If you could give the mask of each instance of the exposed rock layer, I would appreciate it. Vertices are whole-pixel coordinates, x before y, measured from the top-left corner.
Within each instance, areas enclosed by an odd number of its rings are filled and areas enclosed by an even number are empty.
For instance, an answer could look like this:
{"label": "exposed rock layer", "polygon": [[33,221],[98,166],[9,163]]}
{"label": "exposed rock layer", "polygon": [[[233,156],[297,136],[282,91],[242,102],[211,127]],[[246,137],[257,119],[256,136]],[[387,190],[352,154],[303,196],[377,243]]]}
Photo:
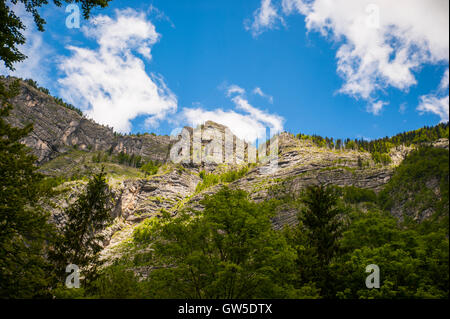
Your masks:
{"label": "exposed rock layer", "polygon": [[[36,155],[40,164],[50,162],[61,154],[66,154],[76,146],[79,150],[123,152],[142,156],[149,159],[167,163],[158,174],[149,178],[135,178],[121,181],[114,189],[115,199],[115,207],[113,212],[116,222],[107,231],[109,240],[105,243],[108,251],[130,236],[135,226],[145,219],[159,214],[162,209],[176,214],[179,209],[186,206],[201,209],[200,200],[207,194],[212,194],[220,188],[221,184],[209,188],[200,193],[196,193],[196,186],[201,180],[197,172],[202,169],[213,172],[224,168],[217,165],[170,164],[170,150],[174,142],[167,136],[154,136],[150,134],[138,136],[122,136],[115,134],[111,128],[103,126],[81,116],[76,112],[57,104],[53,98],[22,82],[19,95],[12,100],[14,107],[8,121],[17,127],[32,122],[35,130],[24,141]],[[365,152],[319,148],[308,140],[300,140],[287,133],[282,133],[278,140],[278,162],[275,168],[268,163],[253,167],[246,175],[229,185],[246,190],[254,201],[261,201],[268,197],[272,186],[282,184],[285,192],[298,192],[308,185],[323,184],[332,184],[342,186],[352,185],[373,190],[377,192],[388,182],[397,166],[413,148],[409,147],[399,146],[391,150],[392,165],[385,166],[377,165],[373,162],[369,153]],[[274,227],[279,228],[286,224],[296,223],[295,211],[282,211],[273,219]],[[61,211],[66,205],[57,205],[54,214],[55,223],[65,222]],[[209,121],[203,127],[219,129],[222,133],[226,127]],[[448,138],[434,142],[433,146],[448,149]],[[74,186],[68,197],[71,201],[80,188]],[[438,186],[436,181],[430,181],[429,187],[435,190]],[[240,161],[248,159],[248,147],[245,143],[245,155]],[[402,205],[394,207],[394,215],[403,209]],[[208,141],[202,141],[202,148],[207,148]],[[193,128],[187,128],[191,135]],[[424,212],[427,217],[432,212]],[[234,143],[238,140],[233,136]]]}
{"label": "exposed rock layer", "polygon": [[[7,121],[14,125],[20,127],[33,122],[33,132],[24,140],[25,144],[32,148],[40,164],[48,161],[74,147],[83,150],[93,150],[112,151],[116,153],[123,152],[142,156],[152,160],[163,161],[167,160],[171,143],[169,136],[156,136],[149,134],[138,136],[121,136],[114,133],[112,128],[98,124],[91,120],[81,116],[76,112],[57,104],[52,96],[45,94],[21,81],[20,93],[10,101],[14,107]],[[13,79],[1,79],[9,84]]]}

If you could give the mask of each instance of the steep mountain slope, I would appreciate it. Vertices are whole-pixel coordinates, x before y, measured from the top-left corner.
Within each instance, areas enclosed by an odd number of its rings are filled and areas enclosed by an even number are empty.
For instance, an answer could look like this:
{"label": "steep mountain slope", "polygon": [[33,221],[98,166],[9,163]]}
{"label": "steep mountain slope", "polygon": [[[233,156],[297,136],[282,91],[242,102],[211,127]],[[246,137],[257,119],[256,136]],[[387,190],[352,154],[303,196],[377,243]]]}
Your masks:
{"label": "steep mountain slope", "polygon": [[[392,162],[388,164],[375,163],[370,153],[359,150],[333,149],[317,146],[311,139],[297,138],[285,131],[278,136],[278,166],[272,171],[268,163],[246,164],[250,145],[244,144],[245,153],[239,160],[243,163],[225,164],[189,163],[176,165],[170,161],[170,151],[175,142],[167,136],[156,136],[149,134],[137,136],[122,136],[114,133],[112,129],[98,124],[81,116],[76,112],[57,103],[54,98],[22,82],[20,94],[12,100],[14,108],[8,120],[14,125],[21,126],[32,121],[35,130],[24,141],[37,156],[41,171],[50,176],[62,178],[62,185],[58,185],[59,195],[54,198],[54,205],[50,208],[57,224],[64,223],[64,208],[75,199],[87,176],[105,166],[110,184],[115,195],[114,222],[106,231],[108,238],[105,242],[104,257],[118,254],[114,249],[131,236],[134,228],[151,217],[159,215],[162,209],[175,215],[184,207],[201,208],[200,201],[205,195],[215,193],[223,184],[246,190],[253,201],[261,201],[269,197],[274,186],[278,186],[278,192],[297,193],[306,186],[316,184],[331,184],[339,186],[354,186],[379,192],[383,190],[404,158],[415,149],[414,145],[393,147],[389,154]],[[429,205],[418,208],[404,205],[409,199],[401,196],[402,203],[391,203],[392,213],[399,217],[405,214],[421,219],[431,214],[434,208]],[[114,155],[122,153],[131,156],[141,156],[144,161],[155,161],[162,164],[152,176],[144,172],[136,165],[128,165],[116,161]],[[296,222],[296,211],[280,211],[273,221],[275,229]],[[434,175],[429,181],[424,179],[423,183],[439,198],[438,184]],[[223,133],[226,128],[222,125],[208,121],[200,129],[216,129]],[[448,151],[448,139],[440,139],[430,145]],[[207,148],[211,140],[202,140],[202,148]],[[239,171],[231,176],[223,179],[223,174]],[[210,176],[214,182],[207,184],[205,174]],[[233,135],[233,145],[239,140]],[[186,128],[192,135],[194,129]],[[10,82],[12,78],[0,80]],[[233,150],[237,158],[236,146]],[[191,158],[194,151],[190,148]]]}
{"label": "steep mountain slope", "polygon": [[[33,123],[34,129],[31,135],[24,140],[25,144],[32,148],[38,159],[38,163],[42,164],[75,147],[81,150],[101,150],[106,151],[110,150],[115,153],[123,152],[142,156],[152,160],[163,161],[167,159],[171,139],[167,136],[155,136],[148,134],[141,136],[122,136],[115,134],[111,128],[100,125],[57,103],[54,98],[21,81],[20,93],[11,100],[14,107],[9,118],[11,124],[21,127],[28,123]],[[2,78],[0,80],[8,84],[12,82],[15,78]]]}

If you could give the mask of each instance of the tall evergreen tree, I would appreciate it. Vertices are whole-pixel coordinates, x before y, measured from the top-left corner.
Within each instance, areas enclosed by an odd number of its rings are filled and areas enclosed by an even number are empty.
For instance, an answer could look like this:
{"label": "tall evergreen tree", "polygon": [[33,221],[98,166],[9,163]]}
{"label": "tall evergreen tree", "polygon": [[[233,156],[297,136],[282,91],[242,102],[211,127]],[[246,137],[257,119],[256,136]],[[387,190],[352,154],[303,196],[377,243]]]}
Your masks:
{"label": "tall evergreen tree", "polygon": [[299,215],[299,229],[303,236],[307,250],[306,254],[308,261],[303,263],[302,272],[302,276],[305,281],[315,282],[321,290],[321,295],[325,297],[334,297],[331,293],[332,279],[329,268],[331,262],[333,258],[337,253],[339,248],[339,239],[341,235],[342,227],[342,215],[344,211],[338,204],[338,194],[334,188],[321,185],[307,187],[302,201],[304,206]]}
{"label": "tall evergreen tree", "polygon": [[98,267],[101,263],[99,259],[99,253],[103,247],[102,244],[104,236],[101,232],[108,224],[111,220],[111,209],[112,197],[110,189],[106,181],[104,169],[99,173],[94,175],[89,181],[85,190],[71,206],[66,210],[67,220],[62,233],[59,244],[55,247],[55,251],[52,255],[56,262],[57,272],[60,276],[60,278],[64,277],[66,266],[70,264],[75,264],[81,269],[85,282],[89,281],[94,278]]}
{"label": "tall evergreen tree", "polygon": [[7,88],[0,82],[0,99],[1,103],[0,112],[0,298],[28,298],[45,295],[50,282],[49,273],[49,264],[45,257],[47,244],[52,237],[52,228],[48,222],[49,215],[39,208],[37,204],[43,193],[40,183],[43,176],[37,172],[34,163],[36,159],[29,150],[20,140],[28,135],[32,130],[32,125],[28,125],[22,128],[11,127],[5,120],[13,106],[7,101],[18,93],[19,84],[17,80]]}

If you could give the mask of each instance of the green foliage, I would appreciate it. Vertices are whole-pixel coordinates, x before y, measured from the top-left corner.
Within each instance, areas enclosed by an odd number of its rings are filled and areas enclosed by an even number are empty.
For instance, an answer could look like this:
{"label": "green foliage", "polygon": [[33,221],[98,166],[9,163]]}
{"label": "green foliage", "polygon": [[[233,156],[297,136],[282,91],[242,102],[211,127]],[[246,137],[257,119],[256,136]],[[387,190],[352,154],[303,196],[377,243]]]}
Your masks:
{"label": "green foliage", "polygon": [[441,123],[435,126],[431,127],[426,126],[417,130],[401,133],[391,137],[386,137],[379,139],[369,141],[362,139],[356,139],[352,140],[348,138],[343,141],[338,138],[334,144],[333,138],[323,137],[316,135],[297,134],[297,139],[309,139],[318,146],[332,148],[341,149],[342,147],[346,149],[366,151],[372,154],[372,158],[376,163],[380,163],[387,166],[392,161],[388,153],[392,147],[403,145],[410,146],[408,145],[426,143],[435,141],[441,138],[449,138],[449,122],[446,123]]}
{"label": "green foliage", "polygon": [[124,164],[133,167],[140,168],[142,165],[142,157],[139,155],[131,154],[131,155],[121,151],[116,157],[117,160],[119,164]]}
{"label": "green foliage", "polygon": [[222,182],[229,183],[234,181],[244,176],[248,172],[248,168],[247,166],[243,166],[243,167],[237,170],[233,170],[227,171],[220,175],[220,181]]}
{"label": "green foliage", "polygon": [[357,143],[356,142],[352,140],[348,140],[345,144],[345,148],[348,149],[354,150],[358,149]]}
{"label": "green foliage", "polygon": [[136,228],[133,233],[133,240],[138,243],[141,243],[150,244],[153,237],[152,237],[158,226],[160,226],[161,220],[157,217],[153,217],[145,220],[138,226]]}
{"label": "green foliage", "polygon": [[[416,224],[402,225],[390,214],[375,210],[367,213],[356,212],[352,214],[352,221],[348,229],[343,235],[341,242],[342,254],[333,264],[333,269],[336,275],[336,296],[340,298],[448,298],[449,266],[449,242],[444,229],[429,232],[421,230]],[[366,289],[365,284],[365,267],[370,264],[375,264],[379,266],[381,274],[380,289]]]}
{"label": "green foliage", "polygon": [[[83,112],[82,111],[71,104],[64,101],[61,98],[53,96],[55,102],[60,105],[68,109],[75,111],[78,115],[83,116]],[[47,89],[39,88],[41,91],[45,93],[50,95],[50,93]]]}
{"label": "green foliage", "polygon": [[206,173],[205,171],[200,171],[199,175],[202,180],[196,187],[196,192],[201,192],[201,191],[219,183],[230,183],[244,176],[248,171],[248,166],[240,167],[242,168],[227,171],[221,174]]}
{"label": "green foliage", "polygon": [[385,165],[386,165],[392,162],[392,161],[391,157],[388,154],[384,153],[374,152],[370,155],[372,155],[372,159],[373,159],[375,163],[381,163]]}
{"label": "green foliage", "polygon": [[376,202],[377,200],[377,195],[374,191],[367,189],[358,188],[354,186],[346,186],[348,187],[343,187],[342,192],[344,201],[348,203],[372,202]]}
{"label": "green foliage", "polygon": [[37,172],[37,168],[34,164],[36,158],[30,154],[30,150],[19,141],[31,132],[33,126],[29,125],[22,128],[16,128],[9,125],[3,118],[7,117],[12,107],[7,101],[17,94],[19,85],[17,80],[7,89],[0,83],[0,220],[0,298],[30,298],[46,295],[46,290],[51,282],[51,270],[49,262],[44,258],[47,244],[52,242],[54,229],[49,222],[49,215],[39,207],[39,201],[41,197],[46,196],[45,188],[41,187],[42,175]]}
{"label": "green foliage", "polygon": [[338,197],[336,191],[331,187],[321,186],[311,186],[306,188],[303,200],[305,206],[299,214],[299,220],[308,239],[311,246],[315,248],[317,252],[319,261],[321,265],[325,265],[329,263],[336,251],[337,247],[337,240],[340,234],[341,222],[339,218],[344,211],[338,205]]}
{"label": "green foliage", "polygon": [[86,295],[84,288],[82,287],[74,289],[75,288],[68,288],[64,285],[59,283],[56,287],[51,290],[52,297],[56,299],[84,299]]}
{"label": "green foliage", "polygon": [[[395,202],[403,202],[412,207],[416,207],[421,206],[434,208],[442,216],[448,216],[449,186],[448,182],[449,174],[449,155],[448,150],[429,147],[423,147],[410,153],[396,170],[394,175],[380,193],[379,197],[381,206],[385,209],[391,209]],[[434,181],[439,188],[440,198],[426,184]]]}
{"label": "green foliage", "polygon": [[333,292],[330,284],[332,281],[332,273],[330,269],[330,263],[339,251],[339,240],[342,229],[342,217],[345,210],[338,204],[338,194],[335,187],[319,186],[308,186],[300,199],[303,205],[298,215],[299,222],[292,242],[297,248],[297,256],[298,268],[301,269],[299,275],[300,281],[306,284],[312,282],[319,288],[323,297],[333,297]]}
{"label": "green foliage", "polygon": [[145,162],[141,155],[129,154],[122,151],[118,155],[113,155],[113,148],[106,152],[100,151],[95,153],[92,157],[92,162],[96,163],[109,162],[117,163],[121,165],[124,165],[136,168],[140,168],[144,173],[152,175],[156,173],[160,165],[157,161],[151,161]]}
{"label": "green foliage", "polygon": [[[439,221],[434,218],[418,223],[405,217],[405,221],[401,222],[389,213],[376,208],[375,193],[352,187],[340,188],[344,201],[348,203],[373,202],[368,212],[355,210],[348,214],[349,208],[342,208],[340,218],[334,222],[340,225],[331,223],[330,228],[318,227],[339,214],[324,214],[326,203],[335,203],[338,210],[340,206],[335,196],[339,193],[330,196],[331,200],[321,199],[319,190],[300,200],[303,208],[299,214],[300,222],[297,227],[285,229],[284,234],[290,244],[297,252],[297,267],[300,271],[296,280],[298,286],[310,285],[320,289],[320,296],[328,298],[448,298],[449,260],[448,219]],[[369,264],[378,264],[381,274],[381,289],[368,289],[365,285],[365,280],[368,274],[365,270]],[[333,251],[332,255],[326,253],[329,248]],[[316,214],[305,214],[314,210]],[[342,229],[336,233],[331,229]],[[312,220],[308,222],[306,215]],[[325,253],[319,253],[322,249]]]}
{"label": "green foliage", "polygon": [[25,40],[24,36],[20,32],[20,30],[24,30],[25,26],[20,19],[7,5],[5,0],[1,0],[0,3],[0,21],[2,21],[1,27],[0,38],[0,47],[2,48],[0,52],[0,59],[4,62],[6,67],[14,71],[13,63],[19,62],[25,59],[27,57],[22,53],[21,53],[17,47],[24,44]]}
{"label": "green foliage", "polygon": [[[175,219],[166,213],[161,223],[151,223],[151,232],[142,238],[142,229],[135,239],[139,241],[144,238],[146,243],[150,234],[153,242],[153,260],[164,267],[156,267],[149,275],[149,297],[164,298],[248,298],[293,297],[298,296],[300,292],[294,289],[289,283],[294,264],[294,252],[280,233],[272,229],[270,219],[272,212],[270,205],[250,202],[246,193],[240,190],[222,188],[218,193],[203,200],[204,211],[181,212]],[[301,291],[305,294],[314,292],[312,288]]]}
{"label": "green foliage", "polygon": [[99,256],[104,238],[101,232],[111,220],[111,202],[112,196],[105,179],[105,173],[102,171],[95,175],[90,179],[84,192],[80,194],[76,201],[66,209],[67,220],[58,243],[52,253],[52,259],[55,261],[56,269],[62,279],[64,277],[65,267],[70,264],[75,264],[83,271],[85,282],[94,279],[98,265],[100,265]]}
{"label": "green foliage", "polygon": [[150,160],[140,167],[141,170],[147,175],[153,175],[157,173],[161,165],[157,162],[154,162]]}
{"label": "green foliage", "polygon": [[138,298],[142,296],[144,292],[142,288],[144,285],[140,284],[138,278],[133,271],[129,269],[126,265],[120,264],[116,264],[107,267],[100,271],[96,279],[89,285],[90,297],[96,298],[117,299],[129,299]]}
{"label": "green foliage", "polygon": [[[48,222],[49,216],[39,207],[41,201],[52,193],[52,189],[67,180],[63,177],[45,178],[36,172],[35,159],[19,140],[31,132],[31,127],[13,128],[4,121],[11,107],[7,102],[18,91],[18,81],[6,89],[0,82],[0,188],[0,298],[27,298],[53,296],[57,298],[354,298],[448,298],[449,268],[448,209],[448,150],[424,147],[410,153],[378,196],[373,191],[352,187],[308,187],[300,197],[280,187],[281,196],[259,203],[252,202],[244,191],[225,188],[201,201],[204,211],[177,211],[177,216],[161,211],[162,217],[147,219],[135,229],[132,240],[124,246],[129,249],[120,261],[100,270],[99,253],[103,238],[101,232],[110,220],[111,195],[103,172],[94,176],[78,199],[65,211],[68,219],[57,241],[53,239],[54,229]],[[369,150],[382,163],[388,164],[387,150],[398,143],[423,143],[448,134],[448,124],[419,130],[372,143],[314,138],[323,147],[335,146]],[[91,159],[95,163],[114,161],[137,167],[148,174],[157,173],[159,162],[144,163],[140,157],[123,153],[114,156],[111,152],[96,152]],[[219,183],[231,183],[248,173],[248,166],[219,174],[198,173],[202,180],[197,188],[197,192]],[[406,208],[417,208],[422,211],[431,209],[436,212],[432,217],[419,223],[405,214],[400,221],[387,211],[400,203]],[[295,209],[298,213],[298,225],[279,231],[273,229],[272,220],[279,209]],[[68,289],[62,286],[66,275],[65,268],[70,262],[80,266],[84,277],[84,289]],[[370,264],[378,264],[381,272],[381,289],[365,288],[365,267]],[[138,275],[142,267],[148,278]],[[176,169],[182,173],[185,168],[180,166]],[[59,278],[56,286],[53,274]],[[358,166],[365,167],[360,158]]]}
{"label": "green foliage", "polygon": [[295,136],[299,139],[307,140],[307,139],[312,141],[315,144],[320,147],[324,147],[333,148],[335,147],[335,142],[334,144],[333,138],[329,138],[327,137],[323,138],[322,136],[316,135],[308,135],[300,133]]}
{"label": "green foliage", "polygon": [[107,153],[100,152],[96,152],[92,157],[92,162],[97,163],[107,162],[109,159]]}
{"label": "green foliage", "polygon": [[220,176],[212,173],[206,173],[203,171],[199,174],[202,179],[202,181],[198,184],[196,188],[196,192],[201,192],[201,191],[219,183],[220,181]]}
{"label": "green foliage", "polygon": [[68,180],[67,179],[61,176],[57,176],[59,177],[46,177],[41,180],[40,185],[44,192],[46,192],[51,193],[53,189],[54,188],[66,182]]}
{"label": "green foliage", "polygon": [[25,79],[24,82],[38,90],[48,95],[50,95],[50,94],[49,90],[43,87],[40,87],[37,82],[31,79]]}

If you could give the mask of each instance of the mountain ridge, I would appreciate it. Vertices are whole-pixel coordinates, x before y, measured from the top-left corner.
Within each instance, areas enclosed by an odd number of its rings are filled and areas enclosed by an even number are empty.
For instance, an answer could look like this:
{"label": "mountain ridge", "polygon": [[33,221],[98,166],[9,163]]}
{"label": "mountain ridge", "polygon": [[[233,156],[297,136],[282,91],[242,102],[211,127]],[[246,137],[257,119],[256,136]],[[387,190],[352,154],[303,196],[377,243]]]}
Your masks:
{"label": "mountain ridge", "polygon": [[[245,163],[248,156],[248,146],[240,164],[215,164],[211,165],[186,163],[175,164],[170,161],[170,149],[179,140],[171,140],[169,136],[156,136],[149,134],[134,136],[119,136],[111,128],[103,126],[81,116],[75,111],[64,107],[55,102],[53,98],[22,81],[19,94],[11,101],[14,107],[8,120],[12,125],[21,126],[33,121],[34,130],[24,141],[36,154],[41,171],[50,176],[58,176],[80,170],[80,175],[74,175],[75,181],[66,180],[59,186],[62,194],[54,200],[55,207],[51,209],[55,223],[64,223],[62,212],[67,205],[75,199],[84,182],[82,177],[106,164],[115,174],[110,175],[110,183],[115,195],[114,224],[106,231],[108,235],[103,256],[110,256],[116,253],[113,248],[131,236],[133,229],[149,218],[160,215],[162,209],[175,215],[186,206],[201,210],[200,200],[206,195],[213,194],[224,185],[245,190],[253,201],[262,201],[270,196],[271,188],[281,186],[284,192],[297,193],[307,186],[320,184],[344,187],[354,186],[379,193],[393,176],[395,169],[416,146],[396,145],[389,150],[390,164],[377,163],[370,152],[360,149],[332,149],[320,146],[311,139],[283,132],[278,135],[278,165],[275,171],[268,170],[269,163]],[[111,163],[111,156],[122,153],[133,154],[146,160],[160,163],[156,173],[148,176],[136,167],[128,167],[119,163]],[[296,222],[295,210],[280,210],[273,220],[273,226],[278,229]],[[443,138],[427,144],[448,150],[448,139]],[[244,169],[243,176],[237,175],[230,180],[220,178],[221,174]],[[217,123],[209,121],[204,123],[203,128],[219,128],[223,132],[227,127]],[[199,190],[198,185],[205,182],[205,174],[216,177],[213,183]],[[425,209],[425,213],[412,211],[413,217],[420,220],[431,213]],[[409,212],[402,212],[397,204],[393,213],[398,217]],[[95,154],[110,155],[97,162],[93,160]],[[202,147],[209,143],[208,139],[202,142]],[[194,128],[185,127],[192,134]],[[190,147],[191,160],[194,153]],[[233,144],[238,140],[234,135]]]}

